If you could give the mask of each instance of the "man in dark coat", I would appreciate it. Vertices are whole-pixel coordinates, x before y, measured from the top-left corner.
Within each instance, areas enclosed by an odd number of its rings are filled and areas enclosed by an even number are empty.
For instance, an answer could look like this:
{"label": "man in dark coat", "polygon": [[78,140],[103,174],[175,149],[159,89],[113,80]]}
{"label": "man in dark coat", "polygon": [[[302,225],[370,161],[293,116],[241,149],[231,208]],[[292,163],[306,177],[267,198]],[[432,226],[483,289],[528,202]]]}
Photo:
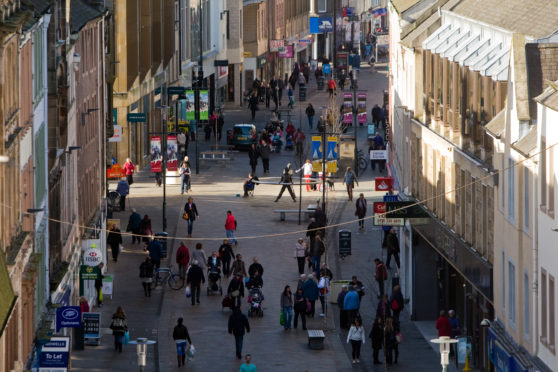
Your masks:
{"label": "man in dark coat", "polygon": [[132,208],[132,214],[130,215],[128,224],[126,230],[128,232],[132,232],[132,244],[134,244],[137,240],[137,243],[140,243],[140,224],[142,219],[140,215],[141,214],[138,214],[135,208]]}
{"label": "man in dark coat", "polygon": [[359,219],[359,228],[360,230],[364,229],[364,217],[366,216],[367,210],[367,202],[362,192],[356,202],[356,209],[355,214]]}
{"label": "man in dark coat", "polygon": [[154,266],[157,270],[160,266],[160,262],[162,257],[162,246],[160,242],[156,239],[153,236],[151,240],[149,243],[146,247],[145,250],[149,252],[149,255]]}
{"label": "man in dark coat", "polygon": [[388,256],[387,257],[386,267],[390,270],[390,265],[391,257],[393,256],[395,260],[397,267],[400,268],[400,260],[399,253],[400,251],[399,242],[395,228],[392,228],[386,238],[385,245],[386,243]]}
{"label": "man in dark coat", "polygon": [[378,317],[374,323],[371,332],[369,336],[372,340],[373,356],[374,360],[374,364],[382,364],[378,357],[379,351],[382,347],[384,335],[382,324],[382,318]]}
{"label": "man in dark coat", "polygon": [[241,311],[240,305],[233,309],[233,311],[229,318],[228,325],[228,330],[229,334],[233,334],[235,338],[236,348],[236,355],[238,359],[242,359],[242,353],[243,339],[245,332],[250,333],[250,326],[247,318]]}
{"label": "man in dark coat", "polygon": [[288,163],[284,170],[283,171],[282,176],[280,182],[282,185],[280,192],[275,200],[276,203],[282,196],[283,192],[287,189],[294,202],[296,202],[296,197],[292,188],[292,176],[294,172],[291,168],[291,163]]}
{"label": "man in dark coat", "polygon": [[107,237],[107,243],[110,245],[112,253],[113,261],[116,262],[120,251],[120,246],[122,243],[122,238],[121,233],[116,224],[113,224],[113,225]]}
{"label": "man in dark coat", "polygon": [[197,260],[193,260],[190,268],[188,272],[186,283],[190,285],[191,293],[191,302],[194,306],[196,302],[200,304],[201,283],[205,283],[205,278],[202,270]]}
{"label": "man in dark coat", "polygon": [[259,262],[258,257],[254,257],[253,259],[253,263],[249,266],[248,273],[250,277],[254,276],[254,275],[256,271],[258,272],[260,277],[264,276],[263,275],[263,271],[264,271],[263,267]]}

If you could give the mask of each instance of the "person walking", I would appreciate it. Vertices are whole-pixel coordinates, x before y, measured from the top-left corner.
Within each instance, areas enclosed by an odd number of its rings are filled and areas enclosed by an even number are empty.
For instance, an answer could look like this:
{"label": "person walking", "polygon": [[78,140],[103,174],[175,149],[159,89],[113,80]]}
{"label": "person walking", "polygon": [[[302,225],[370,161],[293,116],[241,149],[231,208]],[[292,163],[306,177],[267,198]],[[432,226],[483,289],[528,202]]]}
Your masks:
{"label": "person walking", "polygon": [[307,193],[311,191],[311,179],[313,170],[311,161],[307,158],[306,161],[302,167],[295,172],[298,173],[301,171],[303,172],[303,176],[305,180]]}
{"label": "person walking", "polygon": [[304,273],[304,269],[306,258],[306,245],[303,238],[300,237],[295,245],[294,256],[297,260],[299,275],[305,274]]}
{"label": "person walking", "polygon": [[284,169],[281,177],[280,184],[282,184],[282,187],[279,193],[274,202],[278,202],[282,196],[283,192],[287,189],[289,193],[294,202],[296,202],[296,197],[292,188],[293,181],[292,178],[294,172],[291,168],[291,163],[288,163]]}
{"label": "person walking", "polygon": [[151,261],[157,270],[160,266],[160,261],[162,257],[162,246],[160,242],[152,236],[150,241],[145,248],[145,250],[149,252],[149,256],[151,257]]}
{"label": "person walking", "polygon": [[217,139],[219,143],[221,141],[223,126],[224,128],[224,115],[221,113],[217,113],[217,119],[216,123],[217,127]]}
{"label": "person walking", "polygon": [[236,247],[238,244],[237,240],[235,238],[235,231],[237,228],[237,223],[232,211],[228,210],[226,219],[225,224],[226,235],[229,240],[231,244],[235,244]]}
{"label": "person walking", "polygon": [[[397,332],[392,318],[386,318],[385,322],[384,337],[384,344],[385,356],[386,364],[391,365],[392,363],[397,364],[398,360],[398,344],[396,336]],[[394,356],[394,351],[395,353],[395,359]]]}
{"label": "person walking", "polygon": [[314,235],[313,242],[311,238],[311,244],[309,252],[311,259],[312,270],[317,277],[320,271],[320,265],[321,257],[325,252],[325,245],[322,239],[320,231]]}
{"label": "person walking", "polygon": [[256,365],[251,362],[251,355],[249,354],[248,353],[245,357],[245,363],[243,363],[240,367],[239,372],[257,372],[257,368]]}
{"label": "person walking", "polygon": [[445,310],[441,310],[440,315],[436,322],[435,326],[438,331],[438,337],[451,337],[452,335],[452,330],[451,323],[449,319],[446,314]]}
{"label": "person walking", "polygon": [[183,325],[183,318],[179,317],[177,320],[177,324],[174,328],[173,333],[173,339],[175,342],[177,350],[177,355],[178,367],[185,366],[186,353],[186,349],[188,344],[192,345],[192,343],[187,327]]}
{"label": "person walking", "polygon": [[343,285],[342,290],[338,293],[337,302],[340,314],[339,322],[340,326],[340,328],[347,328],[349,324],[347,312],[344,307],[344,301],[348,292],[348,288],[347,285]]}
{"label": "person walking", "polygon": [[283,91],[285,87],[285,83],[283,79],[281,78],[279,78],[278,81],[278,98],[279,106],[280,106],[283,104],[281,103],[282,99]]}
{"label": "person walking", "polygon": [[354,173],[351,168],[352,167],[347,167],[343,180],[343,184],[345,184],[346,185],[349,201],[353,201],[353,194],[354,184],[356,181],[357,187],[358,185],[358,181]]}
{"label": "person walking", "polygon": [[377,317],[374,322],[369,338],[371,338],[371,342],[373,351],[373,356],[374,364],[383,364],[379,359],[379,350],[382,349],[383,342],[384,336],[384,331],[382,327],[382,317]]}
{"label": "person walking", "polygon": [[205,277],[202,269],[200,266],[200,262],[196,259],[192,259],[192,263],[188,272],[186,282],[187,285],[190,286],[191,292],[191,304],[195,305],[196,301],[199,305],[200,303],[201,283],[205,284]]}
{"label": "person walking", "polygon": [[111,229],[108,234],[107,238],[107,242],[108,244],[111,248],[113,261],[117,263],[118,256],[120,252],[120,247],[123,241],[122,239],[121,232],[117,225],[113,224]]}
{"label": "person walking", "polygon": [[126,201],[126,197],[129,193],[129,185],[126,179],[127,178],[123,178],[118,182],[117,186],[116,191],[120,196],[120,211],[124,211],[125,209]]}
{"label": "person walking", "polygon": [[262,161],[263,171],[264,174],[269,173],[269,162],[271,151],[271,149],[268,141],[262,139],[261,143],[260,150],[259,150]]}
{"label": "person walking", "polygon": [[319,296],[319,290],[317,284],[314,279],[314,274],[309,274],[307,278],[302,287],[304,296],[310,303],[310,310],[308,311],[308,315],[313,318],[315,314],[315,302]]}
{"label": "person walking", "polygon": [[386,265],[387,269],[390,269],[390,265],[391,257],[393,256],[398,269],[400,268],[400,258],[399,256],[400,248],[396,230],[395,228],[391,228],[390,231],[385,240],[385,244],[387,248],[387,253],[388,253]]}
{"label": "person walking", "polygon": [[302,330],[307,330],[306,325],[307,300],[304,296],[304,294],[301,286],[298,286],[296,292],[294,296],[294,328],[297,329],[298,321],[299,315],[302,323]]}
{"label": "person walking", "polygon": [[236,260],[233,262],[231,270],[232,270],[232,275],[235,275],[240,274],[243,278],[247,277],[247,273],[245,268],[245,264],[243,260],[242,259],[242,255],[238,254],[236,256]]}
{"label": "person walking", "polygon": [[131,208],[132,213],[129,217],[128,226],[127,224],[126,232],[131,232],[132,234],[132,244],[139,243],[140,243],[141,239],[140,238],[140,226],[142,218],[141,217],[137,212],[135,208]]}
{"label": "person walking", "polygon": [[294,134],[293,139],[295,143],[296,152],[295,153],[296,156],[302,156],[304,152],[304,145],[306,137],[301,128],[298,128]]}
{"label": "person walking", "polygon": [[365,331],[358,318],[355,318],[352,322],[352,324],[349,330],[347,337],[347,343],[351,342],[350,343],[352,348],[352,364],[360,363],[360,353],[361,347],[365,342]]}
{"label": "person walking", "polygon": [[315,115],[315,111],[312,104],[310,103],[309,103],[305,111],[305,112],[307,116],[310,130],[314,129],[313,128],[313,120]]}
{"label": "person walking", "polygon": [[192,253],[191,257],[191,261],[197,260],[200,267],[205,268],[205,267],[207,260],[207,256],[204,251],[202,243],[197,242],[195,246],[195,250]]}
{"label": "person walking", "polygon": [[257,148],[255,143],[252,143],[248,153],[249,157],[250,167],[251,165],[252,174],[255,175],[256,173],[256,169],[258,161],[258,157],[260,156],[259,149]]}
{"label": "person walking", "polygon": [[181,194],[184,194],[184,192],[188,193],[188,186],[190,182],[191,173],[191,169],[186,161],[184,161],[181,166],[179,170],[179,174],[181,179],[181,187],[180,185]]}
{"label": "person walking", "polygon": [[376,258],[375,257],[374,263],[375,261],[375,278],[378,283],[379,291],[378,299],[381,299],[384,295],[384,281],[387,280],[387,270],[384,264],[380,259]]}
{"label": "person walking", "polygon": [[289,102],[288,107],[292,109],[293,108],[294,108],[295,101],[294,94],[294,88],[290,83],[287,90],[287,94]]}
{"label": "person walking", "polygon": [[356,202],[356,209],[355,214],[359,219],[359,228],[360,230],[364,229],[364,217],[366,216],[367,210],[367,202],[365,198],[364,197],[363,193],[360,193],[360,195]]}
{"label": "person walking", "polygon": [[352,324],[355,318],[359,318],[360,299],[357,292],[356,293],[355,287],[351,285],[349,288],[349,290],[344,299],[343,305],[343,309],[346,311],[347,315],[348,324]]}
{"label": "person walking", "polygon": [[116,351],[122,352],[122,346],[126,332],[128,331],[127,320],[125,313],[122,307],[118,306],[117,311],[113,314],[112,319],[110,326],[114,337],[114,345]]}
{"label": "person walking", "polygon": [[336,83],[332,76],[327,83],[329,95],[329,98],[331,98],[337,93],[335,93],[337,85],[336,84]]}
{"label": "person walking", "polygon": [[400,314],[404,307],[404,299],[401,291],[401,287],[399,285],[395,285],[393,288],[391,296],[389,301],[391,308],[393,312],[393,316],[395,323],[399,323],[399,318]]}
{"label": "person walking", "polygon": [[149,256],[148,255],[142,263],[141,263],[139,268],[140,272],[140,277],[144,291],[144,297],[151,297],[151,284],[153,279],[154,267]]}
{"label": "person walking", "polygon": [[259,262],[259,261],[258,257],[253,257],[253,263],[251,264],[250,265],[248,269],[248,273],[250,277],[254,276],[256,272],[260,274],[259,275],[261,278],[263,275],[264,270],[262,265]]}
{"label": "person walking", "polygon": [[135,171],[135,167],[133,163],[130,158],[126,158],[125,164],[124,164],[123,168],[125,172],[127,182],[130,187],[133,183],[134,181],[133,179],[133,175]]}
{"label": "person walking", "polygon": [[187,233],[188,239],[192,237],[193,226],[194,222],[199,216],[198,211],[196,205],[193,201],[193,197],[188,197],[187,203],[185,204],[184,209],[184,218],[188,217],[187,218]]}
{"label": "person walking", "polygon": [[329,279],[327,276],[325,271],[321,271],[320,274],[320,278],[318,282],[319,296],[320,304],[321,302],[322,312],[320,313],[320,317],[324,317],[326,313],[327,309],[326,298],[328,296],[330,284],[329,286]]}
{"label": "person walking", "polygon": [[387,294],[382,297],[377,306],[376,317],[380,317],[383,319],[390,318],[392,317],[391,308]]}
{"label": "person walking", "polygon": [[254,93],[250,96],[248,105],[251,112],[251,120],[255,122],[255,118],[256,112],[258,109],[258,98],[256,94],[257,93]]}
{"label": "person walking", "polygon": [[176,257],[176,263],[178,264],[179,270],[179,274],[182,279],[184,279],[186,274],[186,270],[189,264],[190,258],[190,253],[188,248],[183,241],[182,243],[181,241],[180,245],[177,250]]}
{"label": "person walking", "polygon": [[292,319],[293,315],[293,298],[291,290],[289,285],[286,285],[281,295],[280,301],[281,311],[283,312],[284,320],[284,329],[287,330],[291,328]]}
{"label": "person walking", "polygon": [[229,318],[228,323],[228,330],[229,334],[233,334],[235,338],[236,351],[236,355],[238,359],[242,359],[242,354],[243,338],[246,333],[250,333],[250,326],[247,317],[241,312],[241,308],[240,304],[233,309],[232,313]]}
{"label": "person walking", "polygon": [[148,243],[152,234],[151,220],[150,219],[148,215],[146,214],[140,222],[139,229],[140,235],[143,235],[142,240],[144,243]]}
{"label": "person walking", "polygon": [[223,268],[223,272],[224,276],[228,278],[230,274],[231,261],[235,260],[235,256],[231,246],[228,239],[224,239],[223,244],[219,247],[218,254],[221,259],[222,264]]}
{"label": "person walking", "polygon": [[[451,338],[455,338],[460,335],[461,335],[461,327],[459,319],[456,315],[454,310],[449,310],[448,313],[451,326],[452,333]],[[395,288],[394,286],[394,290],[395,292]],[[400,290],[399,293],[401,293]],[[398,287],[400,286],[395,286]]]}
{"label": "person walking", "polygon": [[103,273],[104,263],[100,262],[95,271],[97,271],[97,277],[95,280],[94,285],[96,293],[97,305],[100,309],[103,305],[103,296],[102,292],[103,280],[104,276]]}
{"label": "person walking", "polygon": [[233,278],[230,282],[227,289],[227,293],[232,300],[233,306],[240,308],[241,300],[244,296],[244,286],[243,277],[241,273],[236,273]]}

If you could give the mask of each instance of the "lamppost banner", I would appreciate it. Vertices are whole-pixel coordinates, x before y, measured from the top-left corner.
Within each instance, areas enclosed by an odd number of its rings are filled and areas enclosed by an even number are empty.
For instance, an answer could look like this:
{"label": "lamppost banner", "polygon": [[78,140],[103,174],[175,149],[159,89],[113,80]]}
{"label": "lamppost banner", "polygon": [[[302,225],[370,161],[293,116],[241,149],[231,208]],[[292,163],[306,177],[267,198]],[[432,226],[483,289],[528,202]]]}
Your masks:
{"label": "lamppost banner", "polygon": [[352,124],[353,120],[353,93],[349,92],[345,92],[343,96],[344,99],[343,104],[343,123],[348,124]]}
{"label": "lamppost banner", "polygon": [[153,173],[162,172],[162,159],[161,140],[161,136],[151,136],[150,142],[151,154],[151,172]]}
{"label": "lamppost banner", "polygon": [[363,124],[367,122],[366,105],[366,93],[358,93],[357,97],[357,106],[358,112],[357,116],[358,122],[359,124]]}
{"label": "lamppost banner", "polygon": [[192,90],[187,90],[185,95],[186,97],[185,102],[186,120],[195,120],[195,92]]}
{"label": "lamppost banner", "polygon": [[168,135],[167,138],[167,170],[170,171],[177,171],[178,167],[177,150],[177,136],[175,135]]}
{"label": "lamppost banner", "polygon": [[200,97],[200,120],[208,120],[209,118],[209,104],[208,91],[206,90],[201,90],[199,91]]}

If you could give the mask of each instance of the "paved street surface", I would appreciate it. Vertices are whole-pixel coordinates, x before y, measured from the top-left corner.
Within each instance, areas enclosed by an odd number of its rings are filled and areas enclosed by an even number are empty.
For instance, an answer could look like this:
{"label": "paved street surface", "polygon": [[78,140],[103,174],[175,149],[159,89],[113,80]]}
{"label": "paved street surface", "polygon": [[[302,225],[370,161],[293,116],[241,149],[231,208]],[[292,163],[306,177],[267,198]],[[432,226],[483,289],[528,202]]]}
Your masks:
{"label": "paved street surface", "polygon": [[[193,238],[185,242],[192,252],[196,242],[202,242],[207,255],[218,248],[225,236],[224,225],[227,210],[232,210],[238,221],[237,236],[241,237],[234,253],[242,253],[247,269],[254,256],[258,256],[264,268],[264,318],[250,318],[251,332],[245,336],[243,354],[250,353],[259,371],[440,371],[439,356],[410,321],[406,312],[401,315],[404,341],[400,346],[399,364],[387,367],[373,365],[369,338],[363,347],[360,365],[352,365],[345,331],[339,331],[337,305],[330,306],[327,318],[308,319],[308,329],[323,329],[326,335],[325,350],[315,351],[307,348],[307,333],[301,329],[286,331],[279,325],[280,294],[287,283],[295,290],[298,277],[297,264],[293,256],[294,244],[309,222],[305,219],[298,225],[298,216],[289,215],[283,223],[273,210],[277,208],[297,209],[297,205],[285,193],[278,203],[273,202],[280,188],[274,185],[258,185],[253,198],[242,198],[242,183],[250,170],[247,153],[241,151],[226,168],[216,164],[201,166],[199,175],[193,176],[191,193],[201,216],[194,224]],[[140,245],[131,245],[131,237],[124,237],[125,249],[117,263],[109,262],[109,272],[115,276],[114,299],[106,299],[104,308],[91,310],[102,312],[102,327],[109,327],[111,314],[122,304],[127,314],[131,337],[148,337],[158,342],[155,346],[149,346],[146,371],[178,371],[172,331],[178,317],[183,317],[197,351],[195,359],[182,371],[237,371],[241,363],[235,357],[234,337],[226,332],[230,310],[221,310],[222,297],[218,294],[207,296],[203,285],[200,305],[192,306],[184,295],[184,290],[174,291],[169,288],[157,288],[149,299],[144,296],[139,277],[139,265],[145,256]],[[380,244],[381,229],[372,226],[372,220],[366,220],[366,230],[360,233],[356,222],[330,229],[328,243],[328,260],[335,279],[349,279],[356,274],[367,288],[361,309],[367,336],[370,330],[377,303],[377,289],[375,284],[373,258],[385,256]],[[87,371],[113,370],[117,371],[134,370],[137,363],[134,345],[125,346],[122,355],[113,351],[113,335],[105,334],[100,347],[87,346],[85,351],[73,351],[71,369]],[[155,232],[162,230],[162,189],[156,187],[147,170],[141,171],[132,187],[127,208],[135,207],[141,215],[150,214]],[[330,225],[354,220],[354,202],[348,203],[346,192],[339,180],[328,194],[328,214]],[[186,237],[186,223],[179,217],[188,195],[180,195],[178,185],[169,185],[167,191],[169,236]],[[371,73],[366,68],[360,73],[359,88],[368,90],[368,115],[373,104],[381,102],[382,92],[387,86],[385,67],[379,66],[380,72]],[[373,201],[381,199],[382,194],[373,191],[373,177],[381,175],[368,169],[360,178],[360,185],[354,193],[364,192],[371,214]],[[341,262],[336,254],[338,229],[351,229],[353,254]],[[296,163],[293,150],[272,154],[270,176],[279,177],[286,162]],[[226,123],[224,131],[234,123],[248,122],[250,112],[244,108],[225,111]],[[315,92],[315,83],[312,78],[307,100],[317,107],[327,103],[327,92]],[[302,208],[315,203],[321,196],[321,192],[307,192],[303,189]],[[302,105],[303,130],[309,135],[307,120],[303,112],[307,104],[296,101],[294,125],[298,127],[299,105]],[[257,114],[257,129],[263,128],[268,111],[263,106]],[[176,268],[173,250],[178,247],[178,240],[169,242],[169,264]],[[366,151],[366,127],[361,127],[359,147]],[[127,211],[115,214],[125,229],[129,215]],[[225,292],[228,284],[224,279],[222,285]],[[208,148],[202,139],[200,149]],[[272,233],[280,236],[261,237]],[[260,160],[258,174],[262,171]],[[298,185],[295,189],[298,198]]]}

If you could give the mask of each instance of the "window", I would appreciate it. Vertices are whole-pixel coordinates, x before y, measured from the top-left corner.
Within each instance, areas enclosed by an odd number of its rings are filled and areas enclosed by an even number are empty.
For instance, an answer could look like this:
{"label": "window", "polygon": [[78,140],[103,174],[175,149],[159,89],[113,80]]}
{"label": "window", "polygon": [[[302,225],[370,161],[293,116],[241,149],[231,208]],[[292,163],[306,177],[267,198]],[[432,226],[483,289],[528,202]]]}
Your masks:
{"label": "window", "polygon": [[32,36],[33,40],[33,93],[34,103],[38,104],[40,100],[44,93],[43,84],[43,61],[42,57],[43,53],[43,39],[42,28],[39,28],[39,30],[35,31]]}
{"label": "window", "polygon": [[317,0],[317,11],[318,13],[322,13],[327,12],[327,0]]}
{"label": "window", "polygon": [[524,297],[523,303],[524,305],[524,331],[525,339],[529,341],[530,327],[530,293],[529,276],[527,272],[525,272],[524,275],[523,291]]}
{"label": "window", "polygon": [[555,197],[554,188],[555,184],[554,171],[554,147],[551,147],[548,151],[549,153],[548,160],[548,212],[550,216],[554,217],[554,201]]}
{"label": "window", "polygon": [[506,278],[505,273],[505,253],[503,250],[501,255],[502,261],[502,275],[501,279],[502,287],[502,312],[505,313],[506,296],[505,287]]}
{"label": "window", "polygon": [[548,323],[547,304],[547,277],[546,272],[543,268],[541,271],[541,281],[540,285],[541,293],[540,291],[541,297],[541,340],[543,344],[547,344],[547,327]]}
{"label": "window", "polygon": [[502,153],[501,169],[499,175],[499,186],[501,193],[500,197],[501,201],[501,209],[503,213],[505,209],[505,197],[504,176],[505,162],[505,158],[503,154]]}
{"label": "window", "polygon": [[523,167],[523,173],[524,187],[523,185],[524,193],[524,197],[523,204],[524,202],[523,215],[524,231],[529,233],[530,225],[530,171],[527,167]]}
{"label": "window", "polygon": [[541,206],[545,211],[547,203],[547,177],[546,154],[546,139],[543,137],[541,137],[541,143],[540,162],[541,166],[539,174],[540,174],[541,188],[540,193],[541,191]]}
{"label": "window", "polygon": [[508,282],[509,280],[508,289],[508,317],[511,326],[515,328],[515,267],[512,261],[508,261]]}
{"label": "window", "polygon": [[549,316],[549,344],[552,351],[555,351],[555,313],[554,290],[554,285],[555,281],[553,276],[549,275],[548,291],[548,300],[549,308],[548,312]]}
{"label": "window", "polygon": [[243,13],[242,8],[239,12],[239,25],[240,39],[244,38],[243,37]]}
{"label": "window", "polygon": [[515,172],[514,161],[510,158],[508,161],[508,170],[507,168],[508,176],[508,183],[507,187],[508,199],[508,211],[507,215],[510,222],[514,222],[515,218],[514,189],[514,179]]}

